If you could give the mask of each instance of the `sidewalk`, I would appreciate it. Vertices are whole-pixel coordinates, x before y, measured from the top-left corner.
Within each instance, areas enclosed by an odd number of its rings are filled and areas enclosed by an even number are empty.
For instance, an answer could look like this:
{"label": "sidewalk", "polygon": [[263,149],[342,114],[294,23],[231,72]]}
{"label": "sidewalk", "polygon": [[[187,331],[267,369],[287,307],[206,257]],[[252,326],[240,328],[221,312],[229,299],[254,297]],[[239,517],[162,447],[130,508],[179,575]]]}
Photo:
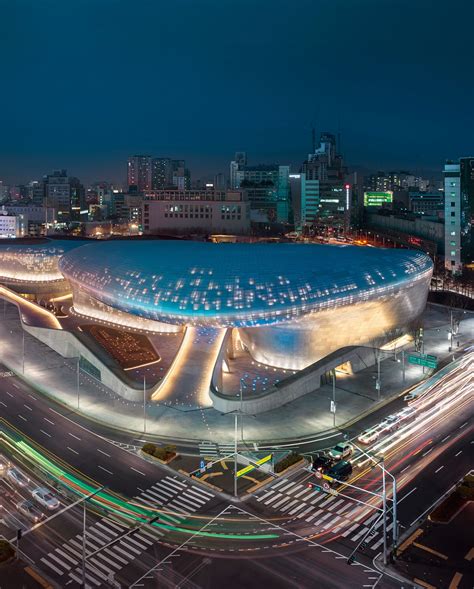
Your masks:
{"label": "sidewalk", "polygon": [[[254,417],[244,417],[244,439],[254,441],[299,438],[327,431],[333,429],[333,416],[330,412],[331,386],[325,385],[313,393],[300,398],[287,405]],[[177,408],[150,402],[146,408],[146,433],[171,439],[208,440],[219,443],[233,441],[234,416],[221,414],[212,407],[181,411]],[[32,386],[74,409],[78,406],[76,359],[65,359],[25,332],[25,378]],[[135,431],[139,437],[144,431],[143,404],[125,401],[85,372],[81,372],[79,394],[80,412],[86,416],[124,431]],[[337,415],[336,425],[341,425],[378,406],[375,382],[377,370],[376,365],[344,379],[338,377],[336,391]],[[22,374],[22,348],[23,332],[15,306],[7,305],[6,317],[0,323],[0,360],[17,374]],[[421,367],[406,364],[405,384],[402,379],[402,366],[387,352],[390,357],[381,362],[381,404],[427,377]],[[425,353],[438,355],[439,361],[453,356],[448,351],[447,333],[449,326],[449,316],[444,308],[431,305],[425,320]],[[467,312],[460,326],[459,342],[461,347],[474,338],[474,314]]]}

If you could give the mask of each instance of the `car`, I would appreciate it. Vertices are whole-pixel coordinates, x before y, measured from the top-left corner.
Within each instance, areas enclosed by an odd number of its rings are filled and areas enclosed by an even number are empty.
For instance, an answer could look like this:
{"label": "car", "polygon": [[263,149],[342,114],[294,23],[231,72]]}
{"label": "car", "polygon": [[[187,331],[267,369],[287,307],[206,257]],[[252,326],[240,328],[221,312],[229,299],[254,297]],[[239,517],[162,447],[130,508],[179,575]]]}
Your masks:
{"label": "car", "polygon": [[406,402],[416,399],[418,395],[419,394],[415,392],[411,392],[409,393],[403,397],[403,400]]}
{"label": "car", "polygon": [[28,500],[23,500],[18,503],[16,507],[19,512],[30,520],[34,523],[38,523],[42,519],[44,518],[44,513],[38,509],[32,501]]}
{"label": "car", "polygon": [[28,486],[30,479],[21,471],[17,467],[9,468],[6,475],[10,482],[19,487],[24,488]]}
{"label": "car", "polygon": [[371,428],[364,431],[358,436],[358,441],[363,444],[369,444],[376,441],[379,438],[380,434],[380,430],[375,428]]}
{"label": "car", "polygon": [[349,457],[353,452],[353,448],[350,443],[341,442],[331,449],[328,454],[330,458],[332,458],[336,460],[340,460]]}
{"label": "car", "polygon": [[1,476],[5,475],[10,467],[10,462],[7,458],[0,454],[0,476]]}
{"label": "car", "polygon": [[386,432],[392,432],[399,428],[400,422],[400,418],[398,415],[394,414],[390,415],[383,420],[380,425],[381,429]]}
{"label": "car", "polygon": [[417,410],[413,407],[406,407],[400,411],[396,414],[399,418],[402,422],[403,421],[410,418],[414,416]]}
{"label": "car", "polygon": [[351,463],[345,460],[341,460],[326,471],[326,475],[337,480],[332,482],[337,484],[337,481],[345,481],[349,479],[353,471]]}
{"label": "car", "polygon": [[32,495],[34,499],[44,507],[51,511],[52,511],[60,507],[60,503],[56,496],[48,489],[44,487],[37,487],[32,491]]}
{"label": "car", "polygon": [[312,471],[324,472],[334,464],[334,459],[323,453],[319,453],[313,456],[312,465]]}

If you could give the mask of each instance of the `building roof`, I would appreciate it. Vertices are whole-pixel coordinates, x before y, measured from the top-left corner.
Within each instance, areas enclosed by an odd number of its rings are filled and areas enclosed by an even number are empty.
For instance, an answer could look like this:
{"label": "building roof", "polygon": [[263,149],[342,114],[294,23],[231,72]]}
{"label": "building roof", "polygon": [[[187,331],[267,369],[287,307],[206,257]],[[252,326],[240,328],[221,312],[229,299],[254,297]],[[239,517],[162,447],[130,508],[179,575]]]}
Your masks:
{"label": "building roof", "polygon": [[99,300],[118,309],[151,319],[173,323],[211,324],[247,327],[286,321],[319,309],[352,303],[390,293],[418,278],[431,275],[432,263],[429,257],[418,251],[349,246],[301,244],[275,244],[211,243],[187,241],[153,241],[141,242],[119,241],[88,244],[70,251],[60,259],[59,268],[66,277]]}

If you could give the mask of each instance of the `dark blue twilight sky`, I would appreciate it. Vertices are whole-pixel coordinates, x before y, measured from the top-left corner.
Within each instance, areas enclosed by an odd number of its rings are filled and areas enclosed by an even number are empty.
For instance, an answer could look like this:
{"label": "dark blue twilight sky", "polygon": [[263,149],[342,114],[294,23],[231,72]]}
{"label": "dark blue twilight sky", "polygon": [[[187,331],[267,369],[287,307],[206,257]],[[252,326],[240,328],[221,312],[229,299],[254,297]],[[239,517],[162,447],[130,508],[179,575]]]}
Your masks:
{"label": "dark blue twilight sky", "polygon": [[309,151],[311,123],[319,130],[342,130],[343,151],[349,164],[382,169],[402,167],[414,170],[439,170],[445,158],[474,154],[474,0],[205,0],[0,0],[0,178],[10,183],[32,179],[62,166],[84,180],[105,179],[124,180],[126,155],[136,153],[186,158],[194,176],[224,171],[235,150],[247,150],[251,162],[300,163]]}

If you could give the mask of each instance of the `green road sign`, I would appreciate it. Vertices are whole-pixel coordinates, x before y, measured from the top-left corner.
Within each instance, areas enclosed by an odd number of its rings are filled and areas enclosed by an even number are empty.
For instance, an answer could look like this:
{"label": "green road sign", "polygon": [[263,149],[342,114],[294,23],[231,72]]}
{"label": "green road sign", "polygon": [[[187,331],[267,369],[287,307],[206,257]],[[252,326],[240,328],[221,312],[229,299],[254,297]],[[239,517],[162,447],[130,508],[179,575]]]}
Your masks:
{"label": "green road sign", "polygon": [[415,365],[423,366],[434,369],[437,368],[438,361],[436,356],[423,354],[408,354],[408,362]]}

